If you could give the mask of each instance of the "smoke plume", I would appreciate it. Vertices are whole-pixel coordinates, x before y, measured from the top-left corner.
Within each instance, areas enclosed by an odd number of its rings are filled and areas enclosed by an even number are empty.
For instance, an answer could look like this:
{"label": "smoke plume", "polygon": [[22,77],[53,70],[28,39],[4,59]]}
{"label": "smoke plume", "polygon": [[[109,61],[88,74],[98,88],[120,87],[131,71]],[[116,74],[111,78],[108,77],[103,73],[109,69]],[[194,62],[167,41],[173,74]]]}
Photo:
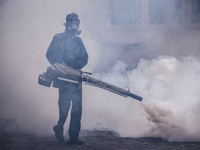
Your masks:
{"label": "smoke plume", "polygon": [[[200,60],[192,56],[178,58],[170,56],[159,56],[159,57],[151,60],[141,59],[136,69],[127,71],[125,63],[119,61],[113,68],[111,72],[107,73],[102,73],[96,76],[105,81],[115,84],[119,86],[128,85],[132,91],[145,97],[142,103],[129,99],[128,100],[107,92],[101,93],[99,96],[87,95],[91,97],[85,99],[95,99],[94,102],[90,101],[90,103],[98,103],[91,106],[96,106],[94,113],[98,116],[95,120],[99,127],[99,128],[112,129],[118,132],[122,136],[128,136],[141,137],[146,136],[161,137],[170,141],[199,141],[200,137],[199,136],[200,129],[198,123],[199,119],[198,115],[199,111],[199,92],[198,90],[200,86],[198,80],[200,76]],[[100,100],[96,100],[98,96]],[[104,111],[108,109],[108,113]]]}

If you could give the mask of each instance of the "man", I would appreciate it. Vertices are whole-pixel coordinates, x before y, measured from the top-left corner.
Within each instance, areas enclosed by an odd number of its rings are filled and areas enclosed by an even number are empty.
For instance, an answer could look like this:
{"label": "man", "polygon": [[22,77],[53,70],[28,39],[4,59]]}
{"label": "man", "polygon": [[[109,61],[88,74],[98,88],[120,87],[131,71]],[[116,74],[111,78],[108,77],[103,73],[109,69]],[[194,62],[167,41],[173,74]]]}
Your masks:
{"label": "man", "polygon": [[[46,56],[51,65],[57,63],[65,65],[70,67],[74,69],[81,69],[87,64],[88,60],[88,55],[86,51],[85,47],[81,39],[78,35],[80,34],[79,27],[80,21],[78,15],[75,13],[71,13],[66,16],[66,23],[64,24],[66,28],[64,33],[60,33],[55,35],[47,51]],[[65,122],[71,105],[72,105],[71,112],[71,117],[69,129],[69,137],[68,144],[82,145],[84,142],[78,139],[81,126],[82,104],[82,84],[80,80],[79,84],[65,81],[59,84],[59,98],[58,102],[59,108],[59,119],[57,123],[53,128],[55,135],[56,139],[60,141],[60,142],[64,142],[63,127]]]}

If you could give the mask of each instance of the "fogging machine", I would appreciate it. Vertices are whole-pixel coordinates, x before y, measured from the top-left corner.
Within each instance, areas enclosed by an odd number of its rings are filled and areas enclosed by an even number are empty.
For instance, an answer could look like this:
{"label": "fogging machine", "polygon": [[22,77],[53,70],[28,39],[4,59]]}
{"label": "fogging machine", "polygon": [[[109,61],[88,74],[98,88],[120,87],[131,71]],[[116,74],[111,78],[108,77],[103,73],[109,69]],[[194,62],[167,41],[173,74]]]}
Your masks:
{"label": "fogging machine", "polygon": [[[42,74],[40,74],[38,78],[38,82],[39,84],[44,86],[49,87],[51,86],[52,82],[60,81],[64,81],[76,83],[81,83],[82,81],[89,85],[101,88],[109,91],[122,96],[126,97],[130,97],[135,99],[139,101],[142,101],[143,98],[130,92],[129,88],[128,90],[127,90],[123,88],[120,88],[116,86],[105,82],[97,79],[93,77],[91,77],[91,73],[85,72],[80,71],[82,70],[77,70],[61,64],[56,63],[53,65],[48,67],[46,72]],[[53,87],[58,87],[54,84],[53,82]]]}

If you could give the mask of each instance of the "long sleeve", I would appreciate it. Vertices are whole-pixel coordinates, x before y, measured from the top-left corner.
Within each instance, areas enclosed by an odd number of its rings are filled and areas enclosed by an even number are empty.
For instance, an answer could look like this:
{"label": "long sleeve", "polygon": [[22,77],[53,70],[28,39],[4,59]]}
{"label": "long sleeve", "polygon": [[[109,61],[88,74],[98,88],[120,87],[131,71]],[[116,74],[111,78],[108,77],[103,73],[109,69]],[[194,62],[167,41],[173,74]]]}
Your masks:
{"label": "long sleeve", "polygon": [[46,57],[50,64],[53,65],[54,63],[58,63],[62,64],[63,63],[62,56],[60,56],[59,50],[58,45],[59,47],[58,42],[58,37],[57,39],[56,34],[53,38],[53,39],[49,46],[47,50]]}
{"label": "long sleeve", "polygon": [[79,57],[76,62],[76,64],[79,70],[80,69],[81,69],[87,64],[88,60],[88,55],[84,45],[81,39],[82,38],[79,38],[78,43],[78,44],[80,47],[81,52],[80,53]]}
{"label": "long sleeve", "polygon": [[81,38],[77,36],[72,37],[68,32],[63,32],[65,33],[56,34],[53,38],[52,42],[51,42],[47,51],[46,56],[51,65],[52,65],[55,63],[64,64],[75,69],[81,69],[87,64],[88,60],[88,55],[84,45]]}

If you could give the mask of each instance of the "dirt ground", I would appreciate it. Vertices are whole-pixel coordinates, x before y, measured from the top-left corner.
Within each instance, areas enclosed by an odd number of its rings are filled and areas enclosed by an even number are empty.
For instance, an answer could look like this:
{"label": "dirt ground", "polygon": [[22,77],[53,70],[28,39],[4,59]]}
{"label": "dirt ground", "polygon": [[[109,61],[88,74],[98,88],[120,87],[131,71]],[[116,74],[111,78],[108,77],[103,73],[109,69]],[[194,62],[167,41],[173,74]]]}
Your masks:
{"label": "dirt ground", "polygon": [[[54,135],[48,136],[38,136],[29,134],[15,133],[1,133],[0,136],[0,150],[200,150],[200,142],[168,142],[158,138],[123,138],[118,136],[114,132],[108,131],[81,131],[80,135],[80,139],[84,141],[85,141],[85,145],[79,146],[75,146],[67,145],[65,141],[63,144],[57,141],[54,137]],[[65,136],[66,140],[69,138]]]}

